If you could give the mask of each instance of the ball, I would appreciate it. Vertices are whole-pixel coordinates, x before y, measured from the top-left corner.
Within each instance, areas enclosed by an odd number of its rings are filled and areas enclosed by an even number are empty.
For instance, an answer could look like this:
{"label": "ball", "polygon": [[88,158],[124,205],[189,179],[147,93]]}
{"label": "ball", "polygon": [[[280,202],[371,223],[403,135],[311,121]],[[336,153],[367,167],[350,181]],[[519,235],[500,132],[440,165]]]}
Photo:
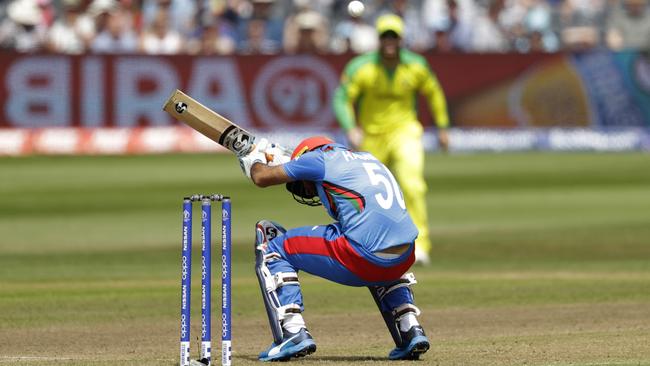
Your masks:
{"label": "ball", "polygon": [[365,9],[365,8],[364,4],[360,1],[358,0],[354,0],[349,2],[347,9],[348,10],[348,14],[353,17],[360,17],[363,13]]}

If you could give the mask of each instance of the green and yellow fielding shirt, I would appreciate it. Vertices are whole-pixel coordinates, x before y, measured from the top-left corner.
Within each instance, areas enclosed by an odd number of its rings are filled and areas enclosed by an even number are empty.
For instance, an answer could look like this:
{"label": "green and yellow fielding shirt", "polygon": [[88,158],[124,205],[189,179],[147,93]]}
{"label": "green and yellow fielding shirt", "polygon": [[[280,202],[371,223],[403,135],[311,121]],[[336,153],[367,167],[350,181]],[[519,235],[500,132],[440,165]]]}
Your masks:
{"label": "green and yellow fielding shirt", "polygon": [[443,128],[447,127],[449,123],[446,102],[443,91],[437,79],[433,74],[425,58],[405,49],[400,49],[400,61],[394,70],[389,70],[381,64],[379,52],[371,52],[356,57],[347,64],[341,78],[341,84],[336,90],[333,103],[335,114],[339,123],[343,129],[348,130],[355,126],[355,119],[354,108],[358,102],[358,121],[364,132],[371,134],[379,134],[386,133],[409,123],[418,123],[416,107],[417,95],[418,91],[424,95],[428,101],[438,127]]}

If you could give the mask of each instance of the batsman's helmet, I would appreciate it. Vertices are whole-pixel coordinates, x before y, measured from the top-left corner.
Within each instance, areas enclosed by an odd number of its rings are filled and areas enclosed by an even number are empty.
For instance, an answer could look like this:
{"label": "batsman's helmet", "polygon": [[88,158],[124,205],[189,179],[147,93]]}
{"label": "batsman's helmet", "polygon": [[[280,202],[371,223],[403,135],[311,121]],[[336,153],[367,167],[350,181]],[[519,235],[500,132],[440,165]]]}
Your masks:
{"label": "batsman's helmet", "polygon": [[[286,183],[286,188],[297,202],[311,206],[318,206],[322,204],[316,190],[314,183],[309,181],[294,181]],[[291,160],[295,160],[305,153],[313,150],[322,146],[334,143],[334,141],[326,137],[320,136],[316,136],[307,138],[300,142],[291,155]]]}
{"label": "batsman's helmet", "polygon": [[299,143],[297,147],[294,150],[291,156],[291,160],[294,160],[306,152],[311,151],[321,146],[334,143],[334,141],[326,137],[322,136],[314,136],[305,139]]}

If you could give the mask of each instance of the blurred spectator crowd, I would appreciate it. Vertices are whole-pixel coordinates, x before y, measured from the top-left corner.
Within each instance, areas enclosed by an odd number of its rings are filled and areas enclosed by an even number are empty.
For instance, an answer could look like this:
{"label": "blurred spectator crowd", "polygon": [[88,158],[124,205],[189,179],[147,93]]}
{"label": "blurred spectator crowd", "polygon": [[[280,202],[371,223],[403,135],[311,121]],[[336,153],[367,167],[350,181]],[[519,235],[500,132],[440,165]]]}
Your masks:
{"label": "blurred spectator crowd", "polygon": [[405,21],[404,42],[408,48],[421,52],[550,52],[608,47],[612,49],[650,49],[650,0],[364,0],[365,10],[360,14],[348,14],[348,0],[51,0],[13,0],[0,2],[0,48],[26,52],[140,54],[189,54],[212,55],[245,54],[293,54],[360,53],[377,48],[377,37],[373,22],[379,15],[389,12],[400,15]]}

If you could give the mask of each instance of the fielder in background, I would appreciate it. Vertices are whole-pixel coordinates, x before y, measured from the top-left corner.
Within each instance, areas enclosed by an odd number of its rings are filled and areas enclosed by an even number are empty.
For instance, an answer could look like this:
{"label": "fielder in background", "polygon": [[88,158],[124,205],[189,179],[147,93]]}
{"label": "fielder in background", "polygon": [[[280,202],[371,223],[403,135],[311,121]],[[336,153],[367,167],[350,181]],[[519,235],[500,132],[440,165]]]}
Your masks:
{"label": "fielder in background", "polygon": [[298,202],[312,206],[323,205],[335,222],[328,225],[309,226],[286,230],[276,223],[264,220],[256,223],[256,271],[274,340],[272,345],[258,356],[261,361],[278,361],[308,355],[316,350],[316,344],[307,330],[302,314],[304,309],[298,274],[301,270],[344,285],[368,287],[380,310],[396,346],[389,354],[389,359],[416,359],[429,349],[429,342],[416,317],[421,311],[416,307],[410,286],[415,283],[414,275],[405,273],[414,262],[414,242],[418,233],[407,211],[400,188],[389,170],[372,155],[366,152],[355,152],[325,137],[312,137],[301,142],[290,155],[262,138],[250,153],[239,160],[243,171],[258,187],[284,184]]}
{"label": "fielder in background", "polygon": [[[406,203],[412,218],[419,231],[419,236],[416,242],[416,262],[428,265],[431,246],[429,235],[426,202],[427,187],[424,178],[424,151],[422,143],[423,128],[417,118],[416,104],[418,91],[427,98],[438,129],[438,141],[441,149],[446,152],[448,145],[448,136],[446,130],[449,124],[446,102],[442,89],[424,57],[401,48],[401,39],[404,29],[402,18],[392,14],[386,14],[377,18],[376,27],[379,37],[379,50],[355,57],[346,66],[341,78],[341,83],[336,91],[333,103],[334,110],[340,126],[346,131],[351,148],[370,152],[391,169],[403,189]],[[359,115],[355,122],[355,107]]]}

